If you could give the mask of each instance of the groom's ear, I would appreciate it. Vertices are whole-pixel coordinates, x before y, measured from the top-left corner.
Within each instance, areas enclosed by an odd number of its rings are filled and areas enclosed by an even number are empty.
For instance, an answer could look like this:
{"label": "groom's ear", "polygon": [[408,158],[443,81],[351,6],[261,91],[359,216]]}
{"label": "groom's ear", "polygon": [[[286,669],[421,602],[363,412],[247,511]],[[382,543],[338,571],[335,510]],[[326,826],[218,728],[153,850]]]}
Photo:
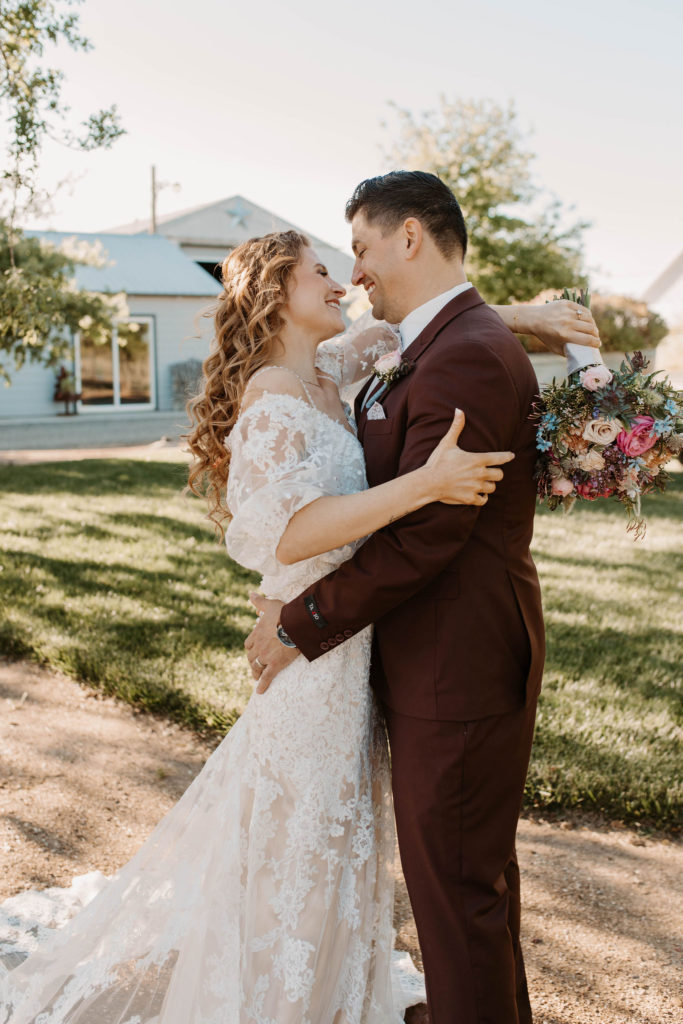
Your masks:
{"label": "groom's ear", "polygon": [[413,217],[405,219],[403,226],[404,255],[406,259],[414,259],[422,247],[424,236],[424,230],[420,221]]}

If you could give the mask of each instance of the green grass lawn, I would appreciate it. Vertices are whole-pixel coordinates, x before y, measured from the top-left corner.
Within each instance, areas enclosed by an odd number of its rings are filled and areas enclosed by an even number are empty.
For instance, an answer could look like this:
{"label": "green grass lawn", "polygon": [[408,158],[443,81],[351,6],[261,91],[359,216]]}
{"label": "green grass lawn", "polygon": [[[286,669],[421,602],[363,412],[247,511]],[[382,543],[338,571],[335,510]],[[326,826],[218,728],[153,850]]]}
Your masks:
{"label": "green grass lawn", "polygon": [[[230,562],[203,518],[204,503],[181,494],[187,469],[178,464],[104,460],[0,468],[0,652],[12,656],[28,655],[134,703],[202,728],[224,731],[237,718],[252,689],[241,647],[253,617],[246,595],[256,578]],[[670,829],[680,823],[683,783],[681,677],[681,539],[683,516],[683,475],[678,475],[669,491],[644,503],[649,525],[646,540],[636,543],[625,530],[626,519],[618,505],[583,506],[569,514],[541,512],[536,523],[535,553],[543,584],[548,633],[548,661],[527,795],[529,806],[581,807],[627,821],[643,820]]]}

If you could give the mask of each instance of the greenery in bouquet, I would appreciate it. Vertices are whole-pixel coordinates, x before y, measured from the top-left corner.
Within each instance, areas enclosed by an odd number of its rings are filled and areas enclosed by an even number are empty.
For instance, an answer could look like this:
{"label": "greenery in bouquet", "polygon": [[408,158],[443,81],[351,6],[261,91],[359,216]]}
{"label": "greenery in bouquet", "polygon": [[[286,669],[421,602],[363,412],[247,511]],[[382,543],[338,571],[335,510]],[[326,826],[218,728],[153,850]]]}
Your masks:
{"label": "greenery in bouquet", "polygon": [[[619,370],[613,372],[603,365],[592,366],[573,374],[568,381],[554,381],[544,389],[536,407],[538,461],[536,471],[538,496],[551,510],[561,506],[567,511],[576,500],[594,501],[600,498],[614,498],[625,505],[630,527],[638,537],[644,534],[645,524],[641,514],[641,496],[655,490],[664,490],[669,477],[663,466],[683,450],[683,395],[666,379],[655,379],[655,373],[647,373],[648,360],[636,350],[622,362]],[[581,295],[582,304],[588,305],[588,296]]]}

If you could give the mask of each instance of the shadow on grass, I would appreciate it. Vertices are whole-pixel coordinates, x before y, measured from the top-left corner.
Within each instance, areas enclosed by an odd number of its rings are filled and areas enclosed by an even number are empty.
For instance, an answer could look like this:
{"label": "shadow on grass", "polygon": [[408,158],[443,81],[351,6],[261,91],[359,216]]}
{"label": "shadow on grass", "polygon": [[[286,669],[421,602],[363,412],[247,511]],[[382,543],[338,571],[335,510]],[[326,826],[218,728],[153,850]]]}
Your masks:
{"label": "shadow on grass", "polygon": [[[74,609],[35,600],[27,588],[26,570],[35,571],[37,577],[61,589],[66,598],[95,597],[118,597],[135,600],[147,605],[150,611],[161,608],[176,616],[178,623],[197,631],[197,640],[214,642],[224,648],[244,639],[244,632],[238,629],[233,636],[227,638],[225,630],[233,628],[226,616],[244,614],[248,587],[253,584],[253,575],[229,562],[217,571],[212,555],[199,553],[173,558],[179,565],[179,572],[146,569],[132,565],[104,565],[98,562],[61,559],[22,551],[13,557],[13,563],[5,568],[2,579],[2,588],[7,601],[30,608],[31,615],[51,623],[67,626],[73,619]],[[125,640],[120,630],[128,629],[134,637],[133,646],[140,641],[135,629],[146,626],[145,621],[116,612],[121,621],[113,621],[105,607],[100,614],[92,604],[86,617],[99,627],[114,631],[119,641]],[[179,594],[175,588],[182,576],[182,564],[185,559],[192,561],[194,570],[198,572],[198,561],[205,561],[213,577],[211,588],[205,588],[191,595]],[[156,630],[162,652],[163,638],[159,620],[150,618],[148,625]],[[161,625],[168,626],[170,621],[164,620]]]}
{"label": "shadow on grass", "polygon": [[0,467],[0,484],[4,490],[20,494],[32,495],[44,493],[102,497],[109,495],[138,494],[146,499],[162,497],[167,498],[169,490],[181,492],[187,482],[187,468],[183,463],[147,462],[137,460],[101,459],[70,462]]}
{"label": "shadow on grass", "polygon": [[[680,746],[673,737],[668,744],[658,743],[654,751],[633,751],[629,736],[614,737],[610,742],[597,742],[591,737],[576,731],[566,732],[554,722],[547,722],[541,712],[537,725],[530,768],[525,788],[525,803],[526,807],[563,808],[569,807],[598,812],[628,822],[643,822],[667,829],[680,830],[683,807],[680,780]],[[679,774],[672,776],[678,762]]]}
{"label": "shadow on grass", "polygon": [[603,578],[612,580],[615,576],[624,584],[632,582],[638,585],[648,585],[651,581],[653,573],[661,572],[662,581],[671,580],[672,586],[676,584],[675,572],[677,568],[683,568],[683,554],[671,550],[657,551],[647,551],[646,560],[641,563],[611,560],[596,553],[586,556],[560,554],[555,550],[543,546],[543,541],[539,538],[534,546],[534,557],[536,561],[545,560],[548,569],[557,566],[567,569],[567,577],[580,578],[579,573],[586,572],[611,574]]}
{"label": "shadow on grass", "polygon": [[557,673],[569,681],[589,678],[598,682],[611,683],[626,691],[639,694],[648,700],[656,698],[664,703],[676,721],[683,722],[683,692],[681,688],[681,640],[680,633],[665,629],[626,630],[622,631],[602,626],[567,624],[549,621],[547,628],[547,652],[545,672],[547,676]]}

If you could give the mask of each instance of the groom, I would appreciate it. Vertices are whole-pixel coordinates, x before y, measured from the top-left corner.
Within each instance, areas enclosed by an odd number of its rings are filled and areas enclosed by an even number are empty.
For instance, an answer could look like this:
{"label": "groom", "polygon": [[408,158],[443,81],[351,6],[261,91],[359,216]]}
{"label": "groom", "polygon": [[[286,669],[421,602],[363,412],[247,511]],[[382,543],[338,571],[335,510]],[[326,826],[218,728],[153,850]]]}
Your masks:
{"label": "groom", "polygon": [[376,533],[344,564],[288,604],[257,599],[264,613],[247,643],[249,658],[267,666],[266,683],[300,652],[311,662],[371,623],[375,624],[371,682],[384,707],[391,749],[394,798],[400,853],[423,956],[431,1024],[528,1024],[532,1020],[519,937],[520,903],[515,837],[528,764],[544,658],[544,633],[539,582],[530,553],[535,501],[535,429],[529,417],[538,382],[519,342],[467,281],[463,265],[468,239],[460,207],[447,186],[430,173],[398,171],[360,183],[347,206],[356,260],[352,282],[365,287],[376,318],[400,325],[405,374],[384,390],[374,377],[357,398],[356,413],[371,487],[421,466],[449,427],[456,406],[467,414],[461,444],[469,450],[513,450],[516,457],[484,507],[431,504]]}

